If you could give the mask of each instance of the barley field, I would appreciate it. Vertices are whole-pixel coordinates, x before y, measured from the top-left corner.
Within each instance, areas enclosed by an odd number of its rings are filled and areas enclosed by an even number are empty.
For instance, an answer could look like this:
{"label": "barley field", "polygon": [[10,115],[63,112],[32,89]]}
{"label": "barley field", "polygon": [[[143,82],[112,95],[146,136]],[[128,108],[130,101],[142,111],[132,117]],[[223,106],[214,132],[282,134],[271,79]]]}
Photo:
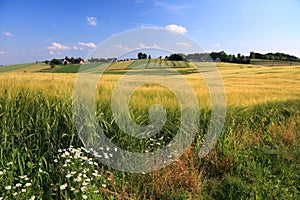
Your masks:
{"label": "barley field", "polygon": [[[162,61],[163,65],[169,66],[178,71],[190,83],[199,101],[200,115],[199,130],[194,141],[187,151],[172,164],[162,169],[144,174],[134,174],[118,171],[101,164],[84,148],[75,128],[72,110],[72,93],[77,74],[72,70],[39,72],[44,66],[30,72],[24,70],[10,71],[5,68],[0,75],[0,199],[298,199],[300,195],[300,87],[300,66],[261,66],[223,63],[217,63],[226,93],[227,114],[223,130],[217,144],[206,158],[199,159],[198,153],[203,137],[206,133],[210,118],[211,106],[210,94],[204,81],[194,67],[204,65],[206,63],[187,63],[182,61],[174,63]],[[167,145],[176,134],[180,121],[180,107],[175,95],[167,88],[154,84],[142,86],[135,91],[129,102],[134,120],[138,125],[147,125],[149,121],[148,111],[152,104],[160,104],[164,106],[168,117],[165,125],[157,135],[143,140],[130,137],[120,130],[114,121],[110,103],[113,89],[124,73],[131,70],[139,61],[129,61],[115,64],[104,73],[99,81],[95,98],[99,123],[108,137],[116,144],[124,149],[135,152],[155,151]],[[104,156],[113,153],[111,149],[104,149]],[[159,62],[153,58],[154,63]]]}

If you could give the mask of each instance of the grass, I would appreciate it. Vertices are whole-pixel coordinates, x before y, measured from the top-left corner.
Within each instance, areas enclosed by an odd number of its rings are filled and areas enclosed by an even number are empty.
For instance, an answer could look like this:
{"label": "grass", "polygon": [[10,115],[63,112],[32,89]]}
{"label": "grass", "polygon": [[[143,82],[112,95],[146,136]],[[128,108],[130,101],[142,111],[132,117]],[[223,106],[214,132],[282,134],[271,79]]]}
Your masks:
{"label": "grass", "polygon": [[0,73],[7,72],[37,72],[43,70],[47,68],[49,68],[49,66],[48,66],[43,63],[28,63],[24,64],[17,64],[13,65],[5,66],[0,67]]}
{"label": "grass", "polygon": [[[172,164],[162,169],[146,174],[133,174],[114,170],[98,163],[83,147],[74,127],[71,96],[76,73],[0,73],[0,180],[0,198],[7,199],[175,199],[298,199],[300,194],[300,150],[299,146],[300,122],[300,68],[295,66],[273,67],[218,63],[218,67],[223,78],[227,99],[227,113],[225,125],[217,144],[206,158],[198,159],[198,153],[202,139],[207,130],[210,114],[210,98],[205,83],[195,71],[193,65],[205,66],[204,62],[190,64],[185,67],[175,67],[191,84],[199,100],[201,111],[199,132],[190,148]],[[149,123],[148,108],[157,102],[165,106],[168,118],[161,132],[150,139],[138,139],[130,137],[119,129],[113,118],[110,107],[110,100],[112,91],[122,74],[146,61],[134,61],[111,71],[121,71],[120,75],[109,71],[100,80],[96,96],[97,115],[99,122],[106,134],[114,143],[123,148],[135,152],[154,151],[169,143],[176,133],[180,119],[179,105],[174,95],[167,88],[157,85],[149,84],[139,88],[135,91],[130,101],[132,116],[137,124],[145,125]],[[114,155],[114,149],[103,148],[102,156]]]}
{"label": "grass", "polygon": [[256,59],[251,59],[251,64],[255,65],[270,66],[299,66],[300,64],[300,62],[287,61],[273,60]]}

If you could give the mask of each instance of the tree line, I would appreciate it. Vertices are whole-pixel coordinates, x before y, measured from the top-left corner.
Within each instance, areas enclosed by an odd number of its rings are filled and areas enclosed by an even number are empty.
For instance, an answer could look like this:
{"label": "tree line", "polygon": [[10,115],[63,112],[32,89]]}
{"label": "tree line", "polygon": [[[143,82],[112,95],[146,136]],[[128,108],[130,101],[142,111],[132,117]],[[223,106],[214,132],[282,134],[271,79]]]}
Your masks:
{"label": "tree line", "polygon": [[300,59],[297,57],[292,55],[281,53],[269,53],[265,54],[257,53],[252,51],[251,53],[250,51],[250,59],[260,59],[271,60],[288,61],[300,62]]}

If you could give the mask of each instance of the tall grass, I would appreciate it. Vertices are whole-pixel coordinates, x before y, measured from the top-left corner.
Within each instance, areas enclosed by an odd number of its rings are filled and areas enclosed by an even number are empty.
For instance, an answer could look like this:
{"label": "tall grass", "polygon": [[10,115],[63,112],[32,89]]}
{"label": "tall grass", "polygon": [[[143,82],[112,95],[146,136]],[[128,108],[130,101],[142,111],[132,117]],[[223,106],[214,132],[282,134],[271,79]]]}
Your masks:
{"label": "tall grass", "polygon": [[[188,72],[184,76],[191,84],[199,99],[201,111],[199,132],[190,148],[172,164],[160,170],[145,174],[133,174],[116,171],[98,163],[85,149],[81,149],[82,145],[74,126],[71,97],[72,87],[75,76],[71,74],[46,74],[16,73],[0,74],[0,198],[8,199],[157,199],[299,199],[300,183],[300,152],[299,143],[300,123],[299,76],[300,69],[296,67],[282,68],[256,68],[250,65],[238,65],[220,64],[219,69],[223,76],[228,102],[227,116],[223,132],[217,144],[207,157],[199,160],[198,152],[210,118],[210,103],[209,94],[203,81],[199,75]],[[97,115],[100,124],[109,138],[116,144],[125,149],[136,152],[154,151],[169,143],[177,132],[180,115],[179,105],[174,95],[166,88],[156,85],[146,85],[136,90],[130,102],[132,115],[137,124],[146,125],[149,121],[148,108],[155,103],[161,103],[166,108],[168,116],[166,124],[158,135],[149,139],[136,139],[122,132],[114,121],[110,107],[111,92],[121,75],[115,74],[105,74],[99,84],[96,97]],[[114,149],[103,149],[103,155],[110,155]]]}

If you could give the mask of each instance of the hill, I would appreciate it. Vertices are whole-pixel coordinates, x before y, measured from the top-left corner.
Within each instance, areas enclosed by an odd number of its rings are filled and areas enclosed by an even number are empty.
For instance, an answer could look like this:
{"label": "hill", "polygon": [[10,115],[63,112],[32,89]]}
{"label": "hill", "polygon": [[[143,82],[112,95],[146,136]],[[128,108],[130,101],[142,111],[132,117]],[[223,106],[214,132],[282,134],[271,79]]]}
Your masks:
{"label": "hill", "polygon": [[13,65],[5,66],[0,67],[0,73],[7,72],[37,72],[43,70],[47,68],[49,68],[49,66],[48,66],[43,63],[26,63],[22,64],[17,64]]}

